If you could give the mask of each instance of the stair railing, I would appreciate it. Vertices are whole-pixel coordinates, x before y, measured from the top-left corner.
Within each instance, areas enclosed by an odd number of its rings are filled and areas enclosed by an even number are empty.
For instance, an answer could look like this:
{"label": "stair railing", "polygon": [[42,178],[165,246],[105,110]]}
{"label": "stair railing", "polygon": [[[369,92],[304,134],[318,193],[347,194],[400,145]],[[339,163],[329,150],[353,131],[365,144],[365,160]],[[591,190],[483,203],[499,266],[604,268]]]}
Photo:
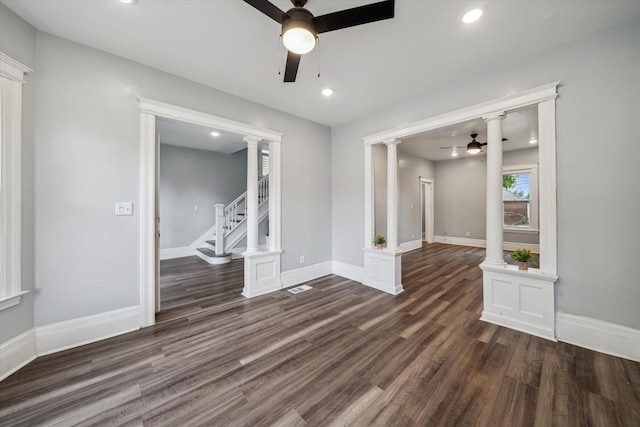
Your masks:
{"label": "stair railing", "polygon": [[[216,221],[216,253],[224,253],[224,238],[228,235],[236,228],[246,220],[246,200],[247,194],[245,191],[221,211],[222,215],[217,214]],[[258,205],[260,206],[268,201],[269,195],[268,174],[258,181]]]}

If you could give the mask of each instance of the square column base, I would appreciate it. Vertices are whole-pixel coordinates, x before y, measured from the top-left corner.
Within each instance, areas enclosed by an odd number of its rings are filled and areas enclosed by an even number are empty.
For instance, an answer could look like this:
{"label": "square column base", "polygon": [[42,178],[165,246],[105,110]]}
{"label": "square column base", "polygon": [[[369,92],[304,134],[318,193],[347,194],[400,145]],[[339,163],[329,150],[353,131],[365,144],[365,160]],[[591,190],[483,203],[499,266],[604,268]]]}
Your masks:
{"label": "square column base", "polygon": [[507,265],[503,267],[496,267],[482,263],[480,267],[483,271],[483,291],[484,309],[480,319],[485,321],[551,340],[556,342],[555,333],[555,316],[554,285],[558,276],[546,274],[537,269],[523,271],[512,265]]}
{"label": "square column base", "polygon": [[363,284],[390,294],[396,295],[404,291],[401,281],[401,251],[396,251],[383,249],[367,248],[363,248],[364,254],[364,271]]}
{"label": "square column base", "polygon": [[281,255],[282,251],[267,251],[255,253],[243,253],[244,259],[244,287],[241,295],[251,298],[282,289],[281,274]]}

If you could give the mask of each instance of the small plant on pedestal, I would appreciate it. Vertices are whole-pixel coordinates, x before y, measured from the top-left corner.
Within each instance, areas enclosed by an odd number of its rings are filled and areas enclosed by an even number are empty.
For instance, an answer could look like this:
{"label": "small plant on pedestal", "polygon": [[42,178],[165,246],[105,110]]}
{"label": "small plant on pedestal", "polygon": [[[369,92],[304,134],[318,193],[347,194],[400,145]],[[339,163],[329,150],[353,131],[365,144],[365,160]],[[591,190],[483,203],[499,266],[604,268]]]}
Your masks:
{"label": "small plant on pedestal", "polygon": [[384,244],[386,243],[386,240],[384,236],[380,235],[376,235],[373,240],[373,242],[376,246],[378,249],[382,249]]}
{"label": "small plant on pedestal", "polygon": [[518,262],[518,270],[528,270],[528,264],[530,263],[537,267],[537,264],[533,258],[533,254],[529,249],[523,248],[517,248],[511,255],[512,259]]}

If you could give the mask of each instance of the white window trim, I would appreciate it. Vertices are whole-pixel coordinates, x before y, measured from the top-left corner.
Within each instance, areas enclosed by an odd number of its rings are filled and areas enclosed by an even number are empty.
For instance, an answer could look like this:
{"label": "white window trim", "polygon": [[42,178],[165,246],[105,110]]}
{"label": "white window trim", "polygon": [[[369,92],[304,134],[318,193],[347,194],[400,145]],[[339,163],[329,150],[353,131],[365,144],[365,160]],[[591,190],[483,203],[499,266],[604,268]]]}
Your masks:
{"label": "white window trim", "polygon": [[515,174],[530,173],[530,227],[516,227],[503,225],[504,232],[514,233],[535,234],[539,233],[539,208],[538,173],[538,164],[520,164],[516,165],[503,165],[503,175],[508,174]]}
{"label": "white window trim", "polygon": [[1,197],[0,224],[2,235],[2,252],[0,282],[0,311],[4,310],[19,304],[21,297],[28,292],[21,289],[21,148],[22,106],[22,87],[25,82],[25,74],[33,71],[0,51],[0,168],[2,187]]}

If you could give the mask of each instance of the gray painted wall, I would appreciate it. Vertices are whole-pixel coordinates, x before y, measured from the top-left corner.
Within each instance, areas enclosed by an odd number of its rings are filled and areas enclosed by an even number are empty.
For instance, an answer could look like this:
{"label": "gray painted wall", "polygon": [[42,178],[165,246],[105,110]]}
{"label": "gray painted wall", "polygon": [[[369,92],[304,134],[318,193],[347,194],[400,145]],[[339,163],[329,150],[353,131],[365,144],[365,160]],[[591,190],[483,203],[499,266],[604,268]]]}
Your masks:
{"label": "gray painted wall", "polygon": [[[437,236],[457,237],[475,239],[486,239],[486,162],[475,156],[467,158],[435,162],[435,176],[436,182],[434,186],[435,232]],[[508,151],[503,153],[503,165],[530,164],[538,164],[538,152],[537,148]],[[504,232],[504,241],[523,243],[539,243],[538,235]],[[471,236],[465,235],[468,230]]]}
{"label": "gray painted wall", "polygon": [[[139,304],[139,192],[140,130],[137,96],[142,96],[282,132],[282,219],[282,271],[299,267],[298,258],[304,254],[307,265],[331,260],[331,212],[330,129],[326,127],[177,77],[107,53],[38,32],[36,88],[37,92],[35,156],[36,164],[36,281],[35,326],[43,325]],[[114,217],[115,201],[134,201],[134,216]]]}
{"label": "gray painted wall", "polygon": [[[215,204],[220,203],[226,205],[246,191],[247,175],[247,153],[246,149],[230,155],[215,152],[161,144],[160,153],[160,249],[182,247],[190,245],[203,233],[215,224]],[[198,210],[193,209],[197,204]]]}
{"label": "gray painted wall", "polygon": [[[398,202],[399,206],[398,227],[398,235],[399,243],[409,242],[421,238],[421,205],[419,177],[434,179],[434,162],[403,152],[400,144],[398,154]],[[386,183],[387,175],[387,147],[382,144],[378,144],[373,147],[375,186],[375,233],[387,237],[387,187]]]}
{"label": "gray painted wall", "polygon": [[[637,138],[637,119],[640,113],[640,16],[625,23],[606,29],[513,64],[503,63],[495,71],[475,75],[359,120],[332,128],[333,226],[333,256],[335,260],[361,266],[363,262],[364,181],[362,137],[381,131],[554,81],[562,80],[557,101],[557,189],[558,211],[558,281],[556,285],[557,310],[638,328],[640,321],[637,307],[640,296],[637,274],[633,268],[640,249],[640,234],[636,215],[640,210],[640,187],[620,184],[640,182],[640,170],[634,155]],[[610,216],[615,205],[615,219]]]}
{"label": "gray painted wall", "polygon": [[[21,228],[22,232],[21,247],[21,258],[22,266],[21,271],[22,289],[30,292],[22,296],[20,304],[9,309],[0,311],[0,344],[5,342],[32,328],[34,324],[34,132],[35,110],[35,87],[33,80],[37,73],[33,73],[27,77],[27,82],[23,87],[22,134],[22,181]],[[0,3],[0,51],[32,69],[36,69],[36,30],[4,5]]]}

